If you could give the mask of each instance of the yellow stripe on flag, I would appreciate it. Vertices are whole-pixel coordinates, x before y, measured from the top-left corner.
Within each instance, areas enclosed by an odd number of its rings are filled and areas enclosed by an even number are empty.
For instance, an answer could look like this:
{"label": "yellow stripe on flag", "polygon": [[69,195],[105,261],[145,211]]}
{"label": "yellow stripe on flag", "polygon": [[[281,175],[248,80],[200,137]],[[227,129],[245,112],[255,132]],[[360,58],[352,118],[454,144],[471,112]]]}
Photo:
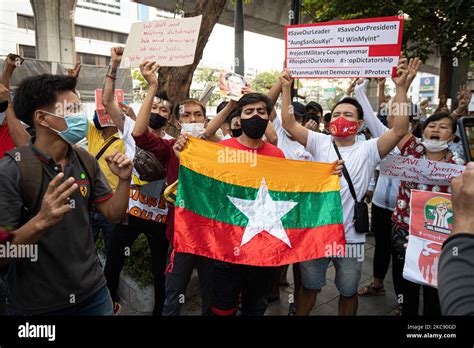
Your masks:
{"label": "yellow stripe on flag", "polygon": [[248,151],[244,151],[196,138],[189,138],[185,148],[180,155],[180,165],[208,177],[230,184],[258,189],[261,185],[262,178],[265,178],[269,190],[288,192],[316,192],[339,191],[340,187],[339,177],[331,174],[334,169],[334,164],[300,161],[279,158],[261,155]]}

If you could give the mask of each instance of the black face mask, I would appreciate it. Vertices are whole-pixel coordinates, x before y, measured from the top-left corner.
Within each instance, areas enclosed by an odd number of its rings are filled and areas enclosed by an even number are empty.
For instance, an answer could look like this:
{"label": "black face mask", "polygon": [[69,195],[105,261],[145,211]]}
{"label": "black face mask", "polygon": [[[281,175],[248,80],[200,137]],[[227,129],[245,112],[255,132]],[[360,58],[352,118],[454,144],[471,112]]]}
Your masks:
{"label": "black face mask", "polygon": [[267,127],[269,121],[262,118],[257,115],[255,115],[248,119],[241,119],[240,124],[241,122],[241,129],[249,138],[254,139],[261,139],[264,134]]}
{"label": "black face mask", "polygon": [[240,129],[231,129],[232,137],[235,138],[240,137],[242,134],[242,128],[238,128]]}
{"label": "black face mask", "polygon": [[151,113],[150,119],[149,122],[149,126],[153,129],[159,129],[166,125],[167,123],[167,119],[157,113]]}

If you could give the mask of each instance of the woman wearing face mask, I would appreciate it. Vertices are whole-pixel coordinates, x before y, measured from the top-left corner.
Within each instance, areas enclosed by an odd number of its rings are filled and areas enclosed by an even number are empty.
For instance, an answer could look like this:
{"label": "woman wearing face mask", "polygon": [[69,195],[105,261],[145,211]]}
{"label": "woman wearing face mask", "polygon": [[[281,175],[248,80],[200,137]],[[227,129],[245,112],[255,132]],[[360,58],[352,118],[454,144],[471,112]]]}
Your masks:
{"label": "woman wearing face mask", "polygon": [[[413,316],[418,315],[420,285],[406,280],[402,277],[405,257],[405,245],[409,230],[410,216],[410,198],[412,189],[427,191],[442,192],[450,193],[452,188],[448,185],[440,186],[401,181],[396,208],[392,218],[394,225],[392,231],[392,246],[393,278],[395,290],[398,298],[403,300],[402,305],[402,315]],[[409,134],[399,143],[401,154],[406,157],[427,159],[434,161],[463,165],[465,161],[455,153],[451,152],[448,147],[448,143],[452,141],[457,128],[455,122],[447,113],[442,112],[434,114],[426,120],[422,127],[422,139]],[[441,315],[437,293],[437,289],[427,286],[423,286],[423,315]]]}

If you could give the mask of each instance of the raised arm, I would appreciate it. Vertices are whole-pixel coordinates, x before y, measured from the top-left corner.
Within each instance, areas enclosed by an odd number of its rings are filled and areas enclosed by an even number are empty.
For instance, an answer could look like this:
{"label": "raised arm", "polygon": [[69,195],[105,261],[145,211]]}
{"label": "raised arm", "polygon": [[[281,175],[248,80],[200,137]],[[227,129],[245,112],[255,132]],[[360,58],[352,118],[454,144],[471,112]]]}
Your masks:
{"label": "raised arm", "polygon": [[379,78],[377,79],[378,89],[378,107],[381,108],[384,103],[386,98],[384,89],[385,87],[386,78]]}
{"label": "raised arm", "polygon": [[464,85],[465,86],[460,86],[460,88],[457,96],[458,102],[457,108],[453,111],[450,115],[456,122],[459,117],[460,116],[467,115],[468,113],[468,106],[470,102],[471,96],[471,94],[468,88]]}
{"label": "raised arm", "polygon": [[364,116],[364,120],[373,136],[375,137],[379,137],[384,134],[388,130],[376,116],[371,106],[366,94],[366,86],[368,83],[368,79],[362,79],[360,83],[356,85],[355,90],[355,97],[357,101],[361,104],[363,111]]}
{"label": "raised arm", "polygon": [[208,139],[213,136],[225,121],[236,105],[236,101],[232,99],[230,99],[228,104],[209,122],[203,134],[202,138],[204,139]]}
{"label": "raised arm", "polygon": [[142,75],[148,84],[149,86],[146,96],[139,111],[133,132],[132,134],[134,137],[142,135],[147,132],[148,128],[153,101],[155,95],[158,89],[158,80],[156,72],[159,66],[156,62],[146,61],[140,65],[140,70]]}
{"label": "raised arm", "polygon": [[[280,80],[278,79],[276,83],[272,86],[268,93],[268,97],[269,97],[273,105],[275,105],[281,92],[282,92],[282,85]],[[269,117],[270,121],[273,121],[276,116],[275,108],[274,107]]]}
{"label": "raised arm", "polygon": [[279,78],[282,86],[282,110],[281,108],[282,124],[283,128],[289,132],[293,139],[294,139],[304,146],[306,146],[307,142],[308,134],[308,129],[296,122],[291,105],[291,87],[292,79],[288,69],[286,69],[281,73]]}
{"label": "raised arm", "polygon": [[103,92],[102,99],[102,104],[106,109],[109,114],[110,114],[112,121],[119,130],[123,132],[124,122],[124,117],[120,108],[115,98],[115,82],[117,74],[117,70],[120,65],[121,60],[123,55],[124,47],[111,47],[111,60],[109,68],[104,80]]}
{"label": "raised arm", "polygon": [[17,118],[15,115],[9,92],[11,80],[14,70],[22,64],[24,60],[22,57],[14,54],[9,54],[5,60],[2,76],[0,80],[0,99],[8,102],[8,107],[5,113],[5,120],[8,126],[8,131],[15,147],[26,145],[29,144],[30,136],[21,122]]}
{"label": "raised arm", "polygon": [[[396,94],[390,108],[390,115],[394,116],[393,128],[388,131],[378,138],[377,143],[380,156],[382,158],[389,154],[402,140],[408,133],[409,119],[408,115],[407,92],[413,78],[410,73],[406,58],[401,58],[397,68],[397,74],[398,76],[392,79],[396,86]],[[415,69],[415,76],[421,62],[418,58],[410,59],[410,64],[411,73],[413,73],[413,69]]]}

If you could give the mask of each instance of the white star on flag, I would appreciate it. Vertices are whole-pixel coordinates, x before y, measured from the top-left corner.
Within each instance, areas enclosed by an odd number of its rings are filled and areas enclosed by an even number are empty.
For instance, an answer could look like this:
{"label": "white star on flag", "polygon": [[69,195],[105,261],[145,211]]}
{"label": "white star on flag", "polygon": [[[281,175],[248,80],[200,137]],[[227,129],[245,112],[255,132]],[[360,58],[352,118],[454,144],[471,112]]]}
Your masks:
{"label": "white star on flag", "polygon": [[237,209],[239,209],[249,220],[244,232],[241,243],[241,247],[264,230],[282,241],[290,247],[292,247],[287,234],[280,219],[289,212],[299,202],[287,201],[274,201],[269,194],[268,188],[264,177],[261,184],[255,200],[248,200],[227,196]]}

